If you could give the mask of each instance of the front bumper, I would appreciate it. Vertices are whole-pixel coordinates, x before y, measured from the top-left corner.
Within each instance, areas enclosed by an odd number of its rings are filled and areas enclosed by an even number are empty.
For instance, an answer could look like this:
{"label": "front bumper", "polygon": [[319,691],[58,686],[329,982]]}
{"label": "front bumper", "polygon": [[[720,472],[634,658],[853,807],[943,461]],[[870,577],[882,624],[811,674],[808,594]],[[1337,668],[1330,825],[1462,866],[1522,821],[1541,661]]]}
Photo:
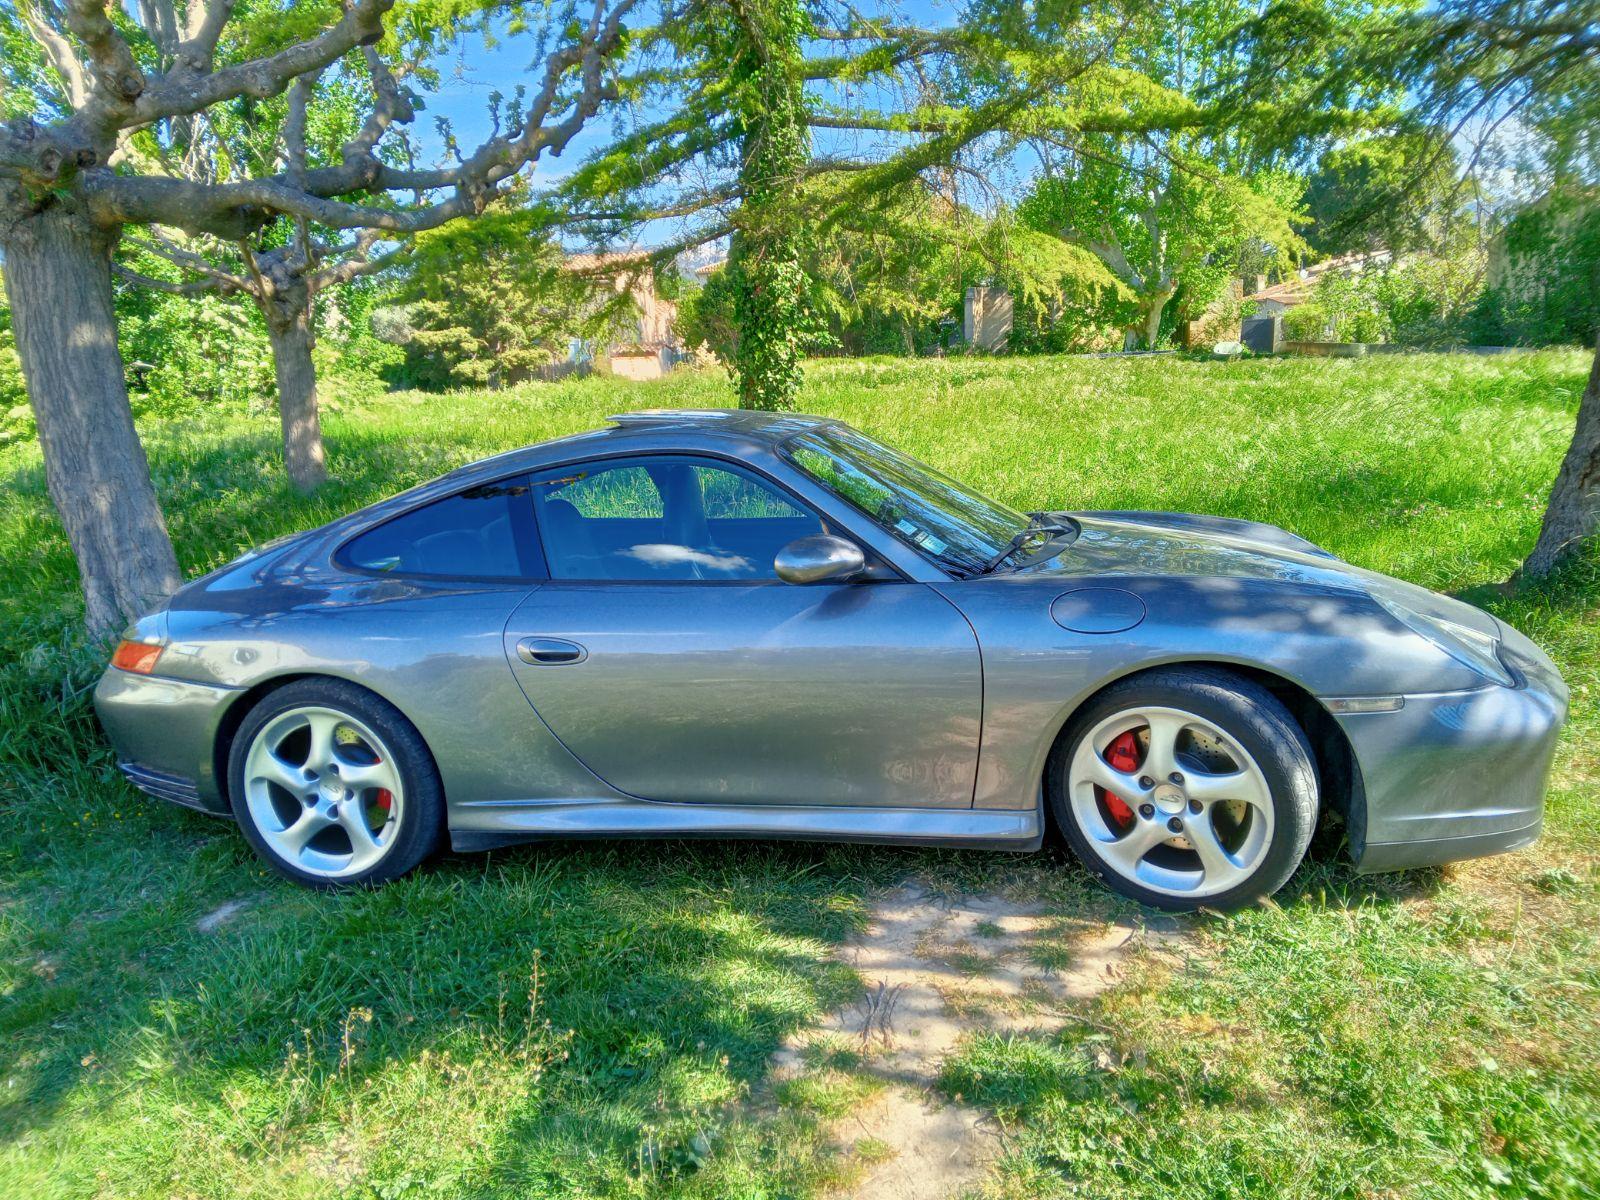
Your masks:
{"label": "front bumper", "polygon": [[1552,662],[1529,639],[1502,626],[1501,655],[1519,683],[1515,688],[1490,685],[1470,691],[1405,696],[1403,707],[1394,712],[1342,715],[1337,718],[1349,739],[1358,765],[1365,799],[1361,814],[1352,814],[1351,839],[1358,870],[1365,873],[1444,863],[1518,849],[1536,840],[1542,825],[1544,796],[1557,743],[1567,714],[1568,690]]}
{"label": "front bumper", "polygon": [[215,761],[217,734],[226,711],[242,690],[126,672],[113,667],[107,670],[96,687],[94,698],[97,713],[117,754],[119,766],[134,784],[151,795],[224,816],[229,812]]}

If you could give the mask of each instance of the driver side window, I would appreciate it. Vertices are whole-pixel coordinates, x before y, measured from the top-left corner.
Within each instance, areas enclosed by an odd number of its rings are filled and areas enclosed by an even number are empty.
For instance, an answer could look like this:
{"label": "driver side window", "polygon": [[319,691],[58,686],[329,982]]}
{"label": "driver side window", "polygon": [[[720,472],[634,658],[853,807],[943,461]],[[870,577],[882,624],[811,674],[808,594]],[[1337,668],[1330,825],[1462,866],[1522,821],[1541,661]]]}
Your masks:
{"label": "driver side window", "polygon": [[552,579],[644,581],[696,580],[775,581],[773,561],[779,549],[797,538],[824,533],[821,521],[775,488],[748,473],[705,460],[663,455],[581,464],[533,479],[535,509]]}

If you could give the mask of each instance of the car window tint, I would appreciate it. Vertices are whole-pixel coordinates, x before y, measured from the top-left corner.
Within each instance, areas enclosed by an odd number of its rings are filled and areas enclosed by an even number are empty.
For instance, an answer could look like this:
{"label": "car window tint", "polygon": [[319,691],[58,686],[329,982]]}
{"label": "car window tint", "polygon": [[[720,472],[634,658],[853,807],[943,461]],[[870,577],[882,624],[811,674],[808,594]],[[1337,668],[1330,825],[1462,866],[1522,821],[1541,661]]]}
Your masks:
{"label": "car window tint", "polygon": [[505,579],[527,578],[541,575],[528,501],[529,489],[525,479],[519,478],[475,487],[408,512],[355,538],[344,547],[341,556],[346,563],[362,569],[408,575]]}
{"label": "car window tint", "polygon": [[587,518],[631,518],[658,519],[663,516],[662,499],[652,479],[642,467],[625,466],[582,473],[555,480],[560,497],[575,508],[580,516]]}
{"label": "car window tint", "polygon": [[704,507],[707,518],[714,520],[755,519],[802,519],[807,515],[777,491],[746,476],[723,470],[696,468],[701,485]]}
{"label": "car window tint", "polygon": [[675,581],[776,580],[773,561],[781,548],[797,538],[822,533],[821,522],[774,487],[743,471],[681,456],[654,456],[586,466],[534,481],[535,508],[551,578],[572,580]]}

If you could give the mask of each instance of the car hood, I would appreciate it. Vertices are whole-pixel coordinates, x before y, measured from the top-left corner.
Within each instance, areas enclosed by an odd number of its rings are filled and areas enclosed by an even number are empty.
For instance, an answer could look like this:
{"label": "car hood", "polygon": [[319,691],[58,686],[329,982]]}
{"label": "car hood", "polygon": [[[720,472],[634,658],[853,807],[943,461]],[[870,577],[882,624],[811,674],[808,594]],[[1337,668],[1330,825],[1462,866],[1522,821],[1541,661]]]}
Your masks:
{"label": "car hood", "polygon": [[1026,561],[1015,574],[1023,578],[1067,580],[1080,577],[1196,577],[1274,580],[1295,587],[1357,593],[1392,602],[1416,612],[1449,620],[1494,636],[1500,632],[1496,620],[1478,608],[1406,582],[1344,562],[1310,542],[1276,526],[1217,517],[1135,511],[1098,511],[1049,514],[1073,519],[1082,531],[1070,542],[1059,543],[1053,553]]}

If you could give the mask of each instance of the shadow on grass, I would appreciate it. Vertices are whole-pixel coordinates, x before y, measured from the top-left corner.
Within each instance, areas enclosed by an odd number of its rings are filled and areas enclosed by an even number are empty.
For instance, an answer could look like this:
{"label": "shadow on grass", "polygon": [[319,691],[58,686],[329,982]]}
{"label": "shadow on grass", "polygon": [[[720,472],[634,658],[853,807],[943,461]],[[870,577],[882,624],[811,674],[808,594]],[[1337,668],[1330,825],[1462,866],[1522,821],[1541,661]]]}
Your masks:
{"label": "shadow on grass", "polygon": [[[844,1001],[856,982],[828,961],[822,947],[852,929],[863,883],[859,867],[761,846],[591,847],[439,865],[375,893],[312,894],[259,873],[232,829],[197,816],[173,814],[142,831],[136,884],[106,877],[131,867],[124,849],[78,838],[31,878],[12,881],[7,919],[48,946],[8,997],[4,1020],[7,1091],[0,1126],[10,1138],[50,1124],[75,1091],[74,1105],[112,1102],[98,1085],[108,1072],[225,1111],[225,1092],[247,1077],[262,1086],[283,1068],[291,1047],[307,1050],[312,1074],[336,1072],[341,1024],[353,1009],[372,1011],[366,1045],[342,1073],[345,1090],[360,1090],[363,1076],[448,1050],[463,1059],[496,1051],[505,1037],[544,1036],[524,1028],[530,972],[536,953],[542,978],[539,1019],[576,1032],[559,1077],[621,1112],[690,1103],[710,1075],[748,1082],[782,1038],[819,1008]],[[196,931],[195,919],[224,900],[243,898],[246,909],[212,934]]]}

